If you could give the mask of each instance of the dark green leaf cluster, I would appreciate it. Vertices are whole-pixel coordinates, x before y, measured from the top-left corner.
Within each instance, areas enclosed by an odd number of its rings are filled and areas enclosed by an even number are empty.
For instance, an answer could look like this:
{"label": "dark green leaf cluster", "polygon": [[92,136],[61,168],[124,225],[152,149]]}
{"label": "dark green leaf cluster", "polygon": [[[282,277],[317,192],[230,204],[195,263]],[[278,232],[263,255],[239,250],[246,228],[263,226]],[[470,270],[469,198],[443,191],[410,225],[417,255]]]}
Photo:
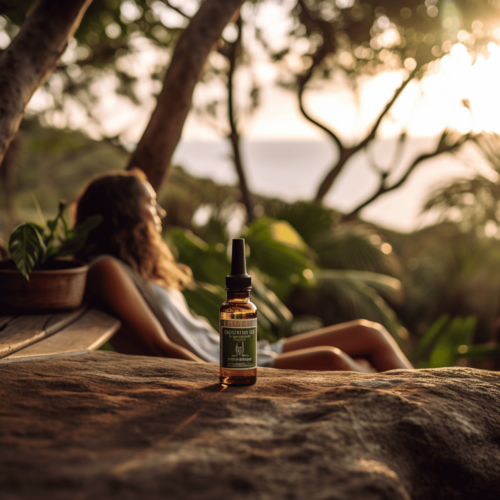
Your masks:
{"label": "dark green leaf cluster", "polygon": [[[333,324],[352,319],[365,318],[383,323],[400,343],[399,322],[390,304],[402,301],[402,286],[398,279],[369,270],[352,270],[348,268],[324,269],[318,255],[302,236],[314,243],[320,234],[340,231],[334,223],[336,217],[328,210],[313,204],[299,203],[289,207],[272,200],[269,205],[269,212],[286,214],[290,220],[260,217],[243,230],[247,246],[247,262],[253,285],[252,298],[259,310],[259,337],[272,341],[278,338],[316,329],[326,324]],[[185,292],[188,302],[195,312],[208,318],[215,326],[218,320],[216,303],[223,297],[224,279],[230,268],[227,250],[228,238],[219,236],[219,242],[207,243],[189,231],[174,229],[168,233],[169,242],[174,248],[179,261],[190,266],[198,286]],[[373,246],[371,253],[378,253],[389,261],[395,258],[380,251],[380,236],[375,244],[370,242],[371,231],[366,241]],[[351,247],[351,253],[355,254],[353,240],[347,239],[345,245]],[[206,234],[206,227],[196,229],[199,234]],[[211,235],[226,233],[219,228]],[[303,228],[303,233],[298,231],[294,224]],[[313,213],[321,219],[308,218]]]}
{"label": "dark green leaf cluster", "polygon": [[100,224],[102,220],[101,215],[94,215],[71,229],[64,217],[66,203],[60,201],[57,215],[54,219],[46,221],[45,227],[31,222],[23,223],[16,227],[10,235],[8,247],[12,258],[19,271],[29,280],[29,273],[33,270],[42,268],[45,263],[51,259],[72,255],[81,250],[84,246],[89,232]]}

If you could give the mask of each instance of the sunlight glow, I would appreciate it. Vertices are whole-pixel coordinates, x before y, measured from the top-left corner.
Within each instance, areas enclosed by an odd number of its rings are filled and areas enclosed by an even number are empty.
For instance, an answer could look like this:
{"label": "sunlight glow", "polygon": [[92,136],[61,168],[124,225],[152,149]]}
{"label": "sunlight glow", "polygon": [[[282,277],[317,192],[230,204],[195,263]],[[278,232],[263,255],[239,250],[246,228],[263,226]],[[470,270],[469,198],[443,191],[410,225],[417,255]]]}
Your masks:
{"label": "sunlight glow", "polygon": [[381,247],[381,251],[385,254],[387,255],[391,253],[392,251],[392,246],[388,243],[383,243]]}
{"label": "sunlight glow", "polygon": [[4,30],[0,31],[0,49],[4,49],[9,45],[11,40],[9,36]]}
{"label": "sunlight glow", "polygon": [[312,270],[310,269],[304,269],[303,274],[304,277],[308,280],[310,280],[314,278],[314,274]]}
{"label": "sunlight glow", "polygon": [[120,9],[121,11],[121,17],[122,21],[128,23],[132,22],[136,20],[140,17],[142,13],[142,9],[134,2],[129,0],[125,0],[121,5]]}

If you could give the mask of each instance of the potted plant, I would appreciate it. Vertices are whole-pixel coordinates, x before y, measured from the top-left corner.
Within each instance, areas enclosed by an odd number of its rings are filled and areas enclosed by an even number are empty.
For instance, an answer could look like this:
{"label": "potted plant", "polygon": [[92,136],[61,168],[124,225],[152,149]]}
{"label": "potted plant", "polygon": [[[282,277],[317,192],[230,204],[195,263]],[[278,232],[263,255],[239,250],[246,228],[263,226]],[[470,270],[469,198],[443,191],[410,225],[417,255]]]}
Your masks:
{"label": "potted plant", "polygon": [[67,258],[83,248],[89,232],[100,224],[102,218],[99,214],[89,218],[71,229],[64,217],[65,203],[60,201],[58,215],[52,220],[48,220],[41,225],[31,222],[22,223],[13,230],[9,238],[8,247],[11,259],[0,261],[0,307],[3,313],[36,312],[73,309],[79,307],[82,301],[86,282],[87,265],[83,262]]}

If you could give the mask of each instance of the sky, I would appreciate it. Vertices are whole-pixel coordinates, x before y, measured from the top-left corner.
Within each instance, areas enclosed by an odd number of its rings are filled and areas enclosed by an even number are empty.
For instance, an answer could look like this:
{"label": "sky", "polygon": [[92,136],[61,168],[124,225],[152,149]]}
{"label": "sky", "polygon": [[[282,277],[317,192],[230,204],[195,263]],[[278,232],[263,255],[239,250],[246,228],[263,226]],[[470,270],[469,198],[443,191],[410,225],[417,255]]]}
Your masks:
{"label": "sky", "polygon": [[[370,154],[382,168],[391,165],[390,142],[403,131],[413,138],[397,172],[401,172],[411,158],[432,145],[443,129],[448,128],[462,132],[500,132],[500,49],[497,43],[491,42],[486,56],[480,55],[473,61],[463,43],[456,44],[446,56],[431,65],[423,80],[409,84],[381,125],[376,138],[381,146],[372,148]],[[260,107],[240,120],[240,129],[246,145],[244,151],[250,184],[259,193],[275,185],[267,194],[292,199],[309,198],[331,165],[337,153],[325,134],[302,117],[295,94],[277,86],[278,69],[257,48],[252,55],[253,65],[237,72],[235,85],[239,109],[246,107],[252,78],[262,89]],[[133,55],[123,62],[132,66],[139,78],[138,89],[142,104],[137,108],[113,92],[116,84],[112,76],[96,82],[96,91],[101,97],[95,112],[97,123],[90,123],[76,105],[64,114],[56,112],[47,118],[53,125],[85,130],[91,137],[122,135],[124,142],[131,148],[139,140],[155,104],[152,93],[158,90],[158,82],[152,82],[148,77],[153,66],[159,62],[166,65],[169,57],[150,46],[146,40],[136,39],[137,55]],[[334,130],[347,146],[354,144],[363,137],[395,90],[407,75],[406,70],[382,73],[359,81],[356,89],[338,75],[305,93],[305,105],[311,115]],[[426,222],[419,216],[420,208],[430,189],[453,178],[474,175],[474,170],[447,156],[424,164],[404,188],[387,196],[363,212],[362,217],[395,229],[409,231]],[[222,144],[228,129],[223,118],[216,123],[191,111],[185,125],[181,142],[173,159],[194,173],[216,177],[221,182],[235,182],[235,177]],[[376,188],[377,178],[369,168],[366,154],[360,154],[347,166],[338,183],[325,199],[326,203],[341,210],[349,210]],[[273,30],[275,43],[279,44],[288,22],[275,3],[262,3],[262,11],[256,22],[264,30]],[[303,142],[302,153],[297,152],[290,161],[296,174],[289,176],[300,180],[285,187],[272,180],[272,171],[279,172],[283,165],[277,166],[287,154],[287,142],[295,146]],[[200,84],[196,87],[193,101],[197,106],[214,98],[224,99],[226,90],[221,83]],[[51,98],[44,90],[39,90],[27,108],[34,111],[43,109]],[[75,56],[75,43],[71,42],[63,58],[63,63],[70,64]],[[201,143],[206,141],[220,144],[212,149],[215,156],[209,159]],[[251,147],[263,141],[274,143],[267,156],[262,156],[262,146]],[[55,75],[49,79],[50,89],[57,93],[59,84]],[[210,55],[213,65],[221,64],[220,55],[214,52]],[[312,174],[303,180],[298,172],[302,167]],[[479,161],[476,167],[487,175],[491,175]],[[225,36],[230,37],[232,26],[225,29]],[[317,144],[314,153],[309,144]],[[468,107],[463,106],[464,98],[469,102]]]}
{"label": "sky", "polygon": [[[463,44],[456,44],[449,54],[433,65],[428,74],[422,81],[410,83],[398,100],[379,131],[380,137],[384,138],[398,136],[404,126],[413,137],[431,137],[439,134],[446,126],[464,132],[472,131],[500,132],[500,50],[498,44],[490,43],[488,58],[480,55],[474,62]],[[306,92],[305,106],[315,118],[332,127],[347,141],[353,142],[365,132],[407,75],[406,71],[384,72],[361,82],[358,89],[352,89],[347,82],[339,81],[326,81],[322,87]],[[277,71],[272,64],[262,61],[251,68],[264,90],[261,105],[243,128],[245,136],[249,139],[289,139],[324,139],[324,133],[300,116],[296,95],[276,86]],[[185,124],[183,139],[218,139],[221,135],[206,121],[192,113]],[[236,84],[241,93],[245,91],[245,83],[250,77],[242,71]],[[200,95],[207,93],[207,89],[200,85],[195,92],[194,101],[201,101]],[[463,99],[470,100],[471,112],[461,105]]]}
{"label": "sky", "polygon": [[[431,151],[443,129],[448,127],[462,133],[483,131],[500,133],[500,50],[496,44],[490,44],[488,58],[480,56],[473,62],[463,45],[457,44],[429,73],[421,82],[411,83],[397,101],[390,115],[382,122],[377,143],[368,152],[380,167],[390,166],[396,137],[405,129],[412,138],[393,178],[397,179],[411,159],[423,152]],[[299,112],[296,95],[274,86],[273,66],[263,63],[253,71],[258,72],[264,90],[260,107],[243,128],[246,144],[243,148],[250,187],[259,193],[289,199],[312,199],[319,184],[337,156],[335,148],[323,132],[305,120]],[[494,180],[498,176],[486,166],[469,146],[461,156],[473,161],[465,165],[460,156],[445,155],[423,163],[403,187],[382,197],[362,212],[364,219],[398,231],[408,232],[437,221],[437,214],[421,214],[422,207],[430,193],[438,186],[447,184],[454,179],[473,176],[478,172]],[[354,144],[362,138],[405,75],[399,72],[381,74],[364,82],[356,92],[342,83],[330,82],[306,95],[306,107],[316,119],[332,127],[347,144]],[[173,158],[197,175],[237,181],[228,158],[230,151],[222,146],[210,150],[199,141],[219,141],[221,133],[193,113],[187,120],[181,145]],[[325,199],[326,204],[342,211],[350,211],[376,190],[378,178],[368,166],[367,154],[361,153],[352,160]],[[461,104],[465,98],[470,102],[470,110]],[[264,146],[265,140],[275,145]]]}

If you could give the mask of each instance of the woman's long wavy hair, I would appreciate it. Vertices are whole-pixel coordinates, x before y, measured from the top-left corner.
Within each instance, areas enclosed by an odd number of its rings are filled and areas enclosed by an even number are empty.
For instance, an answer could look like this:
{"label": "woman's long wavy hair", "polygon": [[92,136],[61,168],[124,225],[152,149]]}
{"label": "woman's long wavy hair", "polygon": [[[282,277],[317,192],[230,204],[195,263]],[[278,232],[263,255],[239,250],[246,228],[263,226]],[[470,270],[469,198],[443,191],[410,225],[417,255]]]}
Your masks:
{"label": "woman's long wavy hair", "polygon": [[73,205],[73,217],[76,224],[95,214],[100,214],[103,218],[101,224],[89,233],[85,247],[76,257],[87,262],[102,254],[112,255],[126,263],[143,279],[155,282],[167,287],[180,289],[191,283],[191,270],[186,266],[176,263],[168,246],[163,242],[152,221],[147,218],[143,202],[146,196],[141,183],[147,180],[145,175],[139,168],[127,171],[111,172],[94,177],[81,191]]}

